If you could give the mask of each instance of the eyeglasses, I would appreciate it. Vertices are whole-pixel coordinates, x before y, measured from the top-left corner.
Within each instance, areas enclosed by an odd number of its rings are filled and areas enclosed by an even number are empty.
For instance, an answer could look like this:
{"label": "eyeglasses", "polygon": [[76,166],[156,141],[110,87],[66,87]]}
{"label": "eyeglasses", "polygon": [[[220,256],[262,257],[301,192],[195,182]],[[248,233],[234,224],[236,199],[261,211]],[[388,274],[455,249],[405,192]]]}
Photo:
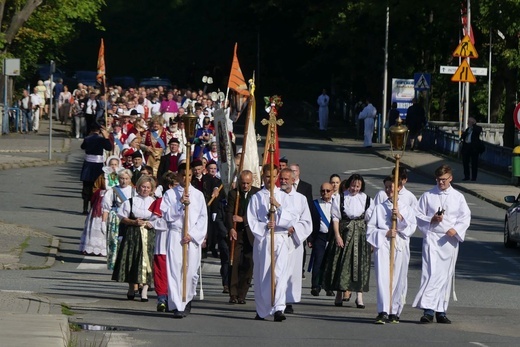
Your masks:
{"label": "eyeglasses", "polygon": [[328,189],[327,189],[323,190],[321,190],[321,193],[328,193],[332,191]]}
{"label": "eyeglasses", "polygon": [[451,178],[453,176],[448,176],[450,177],[442,178],[436,178],[436,181],[441,182],[445,182]]}

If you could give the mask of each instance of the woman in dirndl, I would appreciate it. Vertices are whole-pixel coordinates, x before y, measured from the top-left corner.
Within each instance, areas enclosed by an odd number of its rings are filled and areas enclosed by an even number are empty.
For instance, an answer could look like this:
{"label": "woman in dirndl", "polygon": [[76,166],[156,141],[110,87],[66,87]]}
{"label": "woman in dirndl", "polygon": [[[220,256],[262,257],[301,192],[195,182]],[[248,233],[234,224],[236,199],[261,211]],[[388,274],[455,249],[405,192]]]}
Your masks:
{"label": "woman in dirndl", "polygon": [[166,229],[165,226],[161,227],[162,219],[150,211],[150,208],[155,199],[152,195],[155,189],[155,181],[153,177],[149,176],[141,176],[137,183],[136,188],[137,195],[129,199],[122,204],[118,211],[118,215],[120,219],[120,230],[123,230],[124,236],[120,245],[113,271],[112,280],[128,283],[127,299],[132,300],[140,293],[142,302],[148,302],[148,297],[147,292],[153,277],[153,259],[155,244],[155,228],[162,228]]}
{"label": "woman in dirndl", "polygon": [[357,292],[357,297],[355,303],[357,308],[365,308],[362,293],[369,291],[369,283],[371,260],[371,248],[366,239],[366,224],[370,217],[374,208],[373,200],[364,193],[365,185],[363,177],[358,174],[353,174],[346,182],[347,190],[340,194],[340,198],[333,200],[331,211],[334,237],[328,245],[322,267],[322,287],[326,290],[336,291],[335,306],[342,306],[343,296],[344,291]]}
{"label": "woman in dirndl", "polygon": [[118,178],[119,184],[106,192],[102,202],[103,208],[103,226],[106,231],[107,255],[107,267],[109,270],[113,270],[117,254],[117,250],[119,242],[119,237],[123,237],[119,230],[119,219],[117,212],[121,205],[130,198],[134,196],[134,189],[131,183],[132,172],[128,169],[123,169],[118,174]]}
{"label": "woman in dirndl", "polygon": [[86,218],[83,231],[81,236],[79,250],[85,255],[98,255],[107,256],[106,231],[106,226],[103,219],[103,210],[102,203],[105,193],[119,184],[118,179],[118,172],[122,170],[121,161],[117,156],[111,156],[106,160],[106,164],[102,169],[102,174],[98,176],[93,185],[93,194],[91,200],[91,208]]}

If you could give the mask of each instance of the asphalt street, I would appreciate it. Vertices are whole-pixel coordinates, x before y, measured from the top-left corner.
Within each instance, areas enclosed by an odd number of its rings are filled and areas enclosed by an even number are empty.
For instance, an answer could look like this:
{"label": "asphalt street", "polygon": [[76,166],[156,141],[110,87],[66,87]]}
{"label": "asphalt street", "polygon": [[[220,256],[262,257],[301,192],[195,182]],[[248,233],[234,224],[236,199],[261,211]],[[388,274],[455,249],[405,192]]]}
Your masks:
{"label": "asphalt street", "polygon": [[[254,320],[253,286],[245,305],[231,305],[221,288],[218,259],[210,258],[204,262],[202,277],[204,300],[195,299],[191,316],[181,320],[173,320],[170,313],[156,313],[153,292],[148,303],[125,300],[126,284],[112,282],[103,257],[85,257],[78,252],[79,239],[84,221],[81,211],[79,172],[83,153],[79,148],[80,142],[73,139],[70,144],[70,152],[64,165],[7,170],[1,173],[0,190],[5,198],[0,200],[0,221],[37,229],[59,238],[61,242],[54,266],[46,270],[0,271],[1,291],[30,291],[46,297],[55,305],[66,304],[73,313],[68,320],[84,329],[72,335],[81,342],[112,346],[153,346],[178,344],[224,346],[232,344],[304,346],[328,345],[391,346],[441,345],[459,346],[476,345],[481,346],[516,345],[519,334],[516,321],[520,307],[518,298],[520,266],[520,250],[503,248],[503,208],[469,194],[464,194],[472,211],[472,224],[466,240],[461,246],[456,275],[456,290],[458,301],[451,300],[448,313],[453,325],[432,324],[425,326],[417,323],[422,312],[410,307],[420,283],[421,237],[417,232],[411,239],[412,257],[409,270],[407,303],[399,324],[373,325],[376,314],[375,279],[372,270],[370,290],[364,297],[366,310],[356,309],[352,301],[341,307],[334,307],[332,298],[324,296],[314,297],[310,295],[310,273],[304,281],[303,301],[295,306],[295,314],[282,323]],[[301,166],[301,178],[313,184],[315,198],[321,183],[328,180],[331,173],[338,173],[344,179],[354,172],[362,173],[366,180],[368,194],[372,196],[382,187],[382,180],[394,168],[393,163],[361,147],[361,142],[333,142],[289,122],[280,129],[281,154]],[[408,187],[417,197],[434,185],[433,175],[418,169],[410,171]],[[511,186],[511,194],[518,194],[518,188]]]}

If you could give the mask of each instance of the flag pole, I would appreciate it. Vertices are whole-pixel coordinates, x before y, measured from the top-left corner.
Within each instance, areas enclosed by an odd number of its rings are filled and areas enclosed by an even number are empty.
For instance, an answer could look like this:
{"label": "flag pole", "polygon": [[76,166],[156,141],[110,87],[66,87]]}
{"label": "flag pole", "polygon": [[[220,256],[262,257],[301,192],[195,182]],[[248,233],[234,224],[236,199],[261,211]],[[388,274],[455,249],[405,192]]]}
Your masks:
{"label": "flag pole", "polygon": [[[283,119],[277,119],[277,106],[272,97],[270,100],[271,103],[269,113],[269,120],[265,119],[261,120],[263,125],[268,125],[268,134],[270,134],[270,140],[268,144],[270,154],[270,199],[274,198],[274,192],[275,182],[274,171],[275,135],[276,127],[283,125]],[[275,298],[275,272],[274,235],[274,228],[276,208],[271,202],[269,213],[270,222],[272,222],[273,226],[270,230],[270,241],[271,273],[271,305],[274,306]]]}

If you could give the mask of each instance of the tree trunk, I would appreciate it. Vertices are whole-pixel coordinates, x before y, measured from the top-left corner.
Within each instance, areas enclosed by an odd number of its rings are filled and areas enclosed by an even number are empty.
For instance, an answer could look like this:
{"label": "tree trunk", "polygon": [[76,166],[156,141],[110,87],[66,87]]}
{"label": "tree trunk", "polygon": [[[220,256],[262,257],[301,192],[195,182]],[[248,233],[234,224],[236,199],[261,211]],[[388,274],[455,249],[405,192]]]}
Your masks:
{"label": "tree trunk", "polygon": [[491,95],[490,119],[491,123],[497,123],[501,104],[503,99],[504,91],[504,79],[502,74],[494,74],[492,82]]}
{"label": "tree trunk", "polygon": [[5,33],[5,37],[6,45],[4,49],[4,53],[6,52],[8,47],[12,42],[16,36],[16,35],[20,29],[34,11],[42,4],[43,0],[27,0],[23,8],[19,11],[15,13]]}

